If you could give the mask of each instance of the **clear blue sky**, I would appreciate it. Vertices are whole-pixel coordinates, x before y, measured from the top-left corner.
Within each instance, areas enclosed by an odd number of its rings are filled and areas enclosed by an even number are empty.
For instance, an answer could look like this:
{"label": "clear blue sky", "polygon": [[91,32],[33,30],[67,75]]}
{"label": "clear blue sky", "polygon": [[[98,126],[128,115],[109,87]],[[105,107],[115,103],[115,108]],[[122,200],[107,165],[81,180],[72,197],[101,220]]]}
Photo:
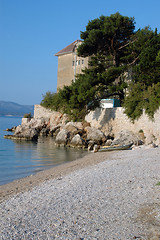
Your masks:
{"label": "clear blue sky", "polygon": [[58,59],[54,54],[77,39],[80,39],[80,31],[84,31],[88,21],[103,15],[108,16],[117,12],[123,15],[131,17],[135,17],[136,25],[136,29],[150,25],[152,29],[158,28],[158,33],[160,29],[160,0],[135,0],[131,1],[125,0],[81,0],[79,1],[67,0],[0,0],[0,100],[13,101],[22,104],[39,104],[42,99],[42,95],[49,91],[56,92],[57,76],[57,69]]}

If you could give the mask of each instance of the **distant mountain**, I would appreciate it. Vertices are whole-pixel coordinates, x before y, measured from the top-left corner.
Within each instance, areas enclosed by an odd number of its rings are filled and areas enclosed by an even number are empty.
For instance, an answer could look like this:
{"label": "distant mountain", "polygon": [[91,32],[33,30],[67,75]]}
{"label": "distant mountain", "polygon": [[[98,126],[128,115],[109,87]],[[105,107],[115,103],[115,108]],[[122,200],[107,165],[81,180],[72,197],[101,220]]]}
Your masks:
{"label": "distant mountain", "polygon": [[4,101],[0,101],[0,116],[12,115],[13,116],[21,116],[21,118],[24,114],[29,113],[31,113],[33,116],[34,110],[34,106],[32,105],[22,105],[12,102]]}

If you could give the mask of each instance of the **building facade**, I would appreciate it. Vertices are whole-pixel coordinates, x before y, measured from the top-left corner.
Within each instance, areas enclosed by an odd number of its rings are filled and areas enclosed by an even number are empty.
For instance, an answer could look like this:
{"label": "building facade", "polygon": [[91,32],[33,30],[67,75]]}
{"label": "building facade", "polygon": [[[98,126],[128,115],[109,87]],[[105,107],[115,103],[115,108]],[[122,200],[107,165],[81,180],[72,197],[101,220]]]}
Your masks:
{"label": "building facade", "polygon": [[58,56],[58,63],[57,82],[57,90],[64,87],[64,85],[69,85],[73,82],[71,81],[75,81],[76,74],[77,74],[81,73],[83,69],[88,68],[89,61],[89,57],[84,58],[82,57],[77,56],[77,48],[82,42],[81,40],[77,40],[72,43],[54,55],[57,56]]}

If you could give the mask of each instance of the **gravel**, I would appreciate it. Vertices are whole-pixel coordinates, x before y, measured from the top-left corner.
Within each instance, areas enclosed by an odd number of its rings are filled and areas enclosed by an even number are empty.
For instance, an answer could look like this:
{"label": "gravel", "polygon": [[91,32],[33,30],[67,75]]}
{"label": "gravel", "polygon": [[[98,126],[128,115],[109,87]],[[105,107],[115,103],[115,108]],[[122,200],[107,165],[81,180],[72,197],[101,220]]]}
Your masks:
{"label": "gravel", "polygon": [[160,180],[159,169],[160,171],[160,148],[150,149],[144,148],[140,148],[135,150],[120,151],[113,153],[111,158],[93,166],[89,166],[79,170],[70,173],[64,176],[44,182],[40,185],[35,187],[30,191],[13,196],[9,199],[4,201],[0,204],[0,239],[5,240],[9,239],[16,240],[24,239],[25,240],[35,239],[46,240],[60,239],[69,240],[110,240],[153,239],[155,240],[160,239],[160,186],[156,185]]}

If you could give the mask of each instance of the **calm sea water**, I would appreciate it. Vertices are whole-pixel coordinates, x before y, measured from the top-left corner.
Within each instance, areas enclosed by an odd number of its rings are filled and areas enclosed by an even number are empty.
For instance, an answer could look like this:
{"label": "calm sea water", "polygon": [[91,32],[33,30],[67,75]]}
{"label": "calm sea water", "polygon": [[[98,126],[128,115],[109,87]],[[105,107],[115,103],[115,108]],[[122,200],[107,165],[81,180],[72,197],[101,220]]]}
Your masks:
{"label": "calm sea water", "polygon": [[54,145],[54,140],[51,138],[41,138],[36,142],[21,142],[15,141],[8,139],[4,139],[4,135],[11,134],[8,132],[3,131],[7,128],[10,128],[21,124],[21,118],[11,117],[0,117],[0,185],[5,184],[17,179],[22,178],[43,170],[77,159],[82,157],[87,154],[87,151],[74,149],[70,148],[59,148]]}

